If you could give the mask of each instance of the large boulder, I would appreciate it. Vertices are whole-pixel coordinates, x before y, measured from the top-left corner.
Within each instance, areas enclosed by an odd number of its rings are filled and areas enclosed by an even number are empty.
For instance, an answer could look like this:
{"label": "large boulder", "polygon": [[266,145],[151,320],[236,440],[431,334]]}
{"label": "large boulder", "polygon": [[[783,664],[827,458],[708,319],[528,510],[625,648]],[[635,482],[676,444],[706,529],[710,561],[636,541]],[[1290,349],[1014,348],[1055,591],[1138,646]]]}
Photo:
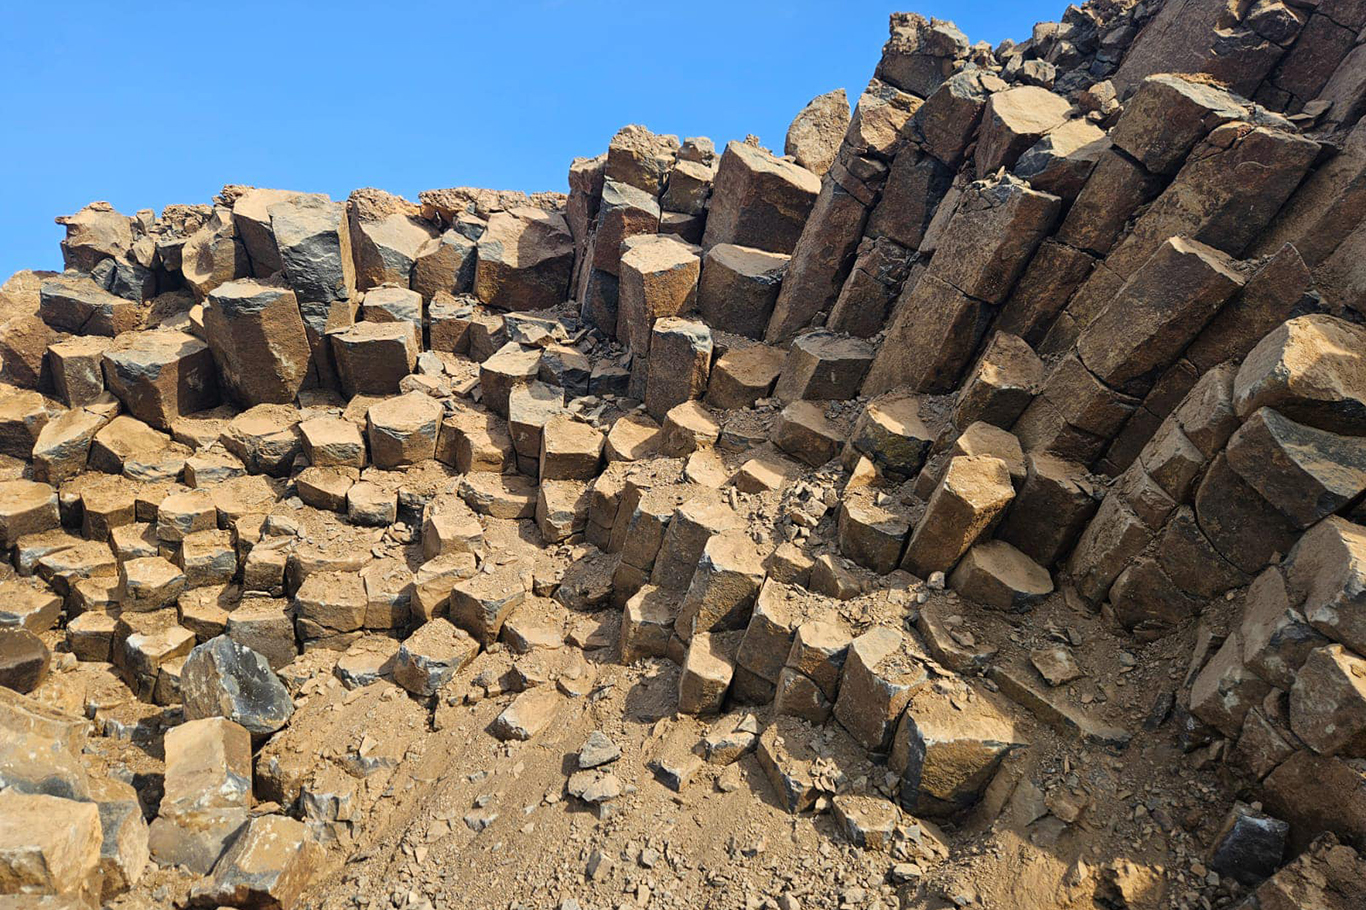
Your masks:
{"label": "large boulder", "polygon": [[209,717],[224,717],[241,725],[254,735],[266,736],[282,728],[293,714],[294,706],[288,692],[272,670],[266,659],[256,652],[221,634],[194,648],[186,660],[181,672],[180,688],[186,720],[196,720]]}
{"label": "large boulder", "polygon": [[722,156],[714,183],[706,229],[702,245],[706,250],[719,243],[730,243],[786,254],[792,253],[821,186],[817,176],[799,165],[776,158],[762,149],[739,142],[730,142]]}
{"label": "large boulder", "polygon": [[834,161],[850,121],[850,107],[843,88],[813,98],[797,115],[789,126],[785,139],[784,152],[802,166],[818,176],[824,176]]}
{"label": "large boulder", "polygon": [[524,206],[493,215],[479,241],[473,292],[487,305],[507,310],[538,310],[553,307],[568,298],[574,259],[573,238],[563,217],[537,208]]}
{"label": "large boulder", "polygon": [[231,396],[248,407],[263,403],[292,403],[308,375],[311,351],[295,293],[287,287],[254,280],[240,280],[220,285],[209,294],[204,306],[204,332]]}

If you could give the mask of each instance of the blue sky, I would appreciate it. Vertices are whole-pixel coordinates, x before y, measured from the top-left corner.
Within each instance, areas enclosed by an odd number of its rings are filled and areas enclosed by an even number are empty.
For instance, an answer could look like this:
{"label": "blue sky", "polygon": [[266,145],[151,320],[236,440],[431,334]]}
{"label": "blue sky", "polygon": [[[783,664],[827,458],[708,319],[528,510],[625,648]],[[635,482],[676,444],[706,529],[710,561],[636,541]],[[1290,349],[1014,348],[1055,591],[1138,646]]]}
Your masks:
{"label": "blue sky", "polygon": [[590,0],[419,3],[183,2],[0,2],[0,112],[6,131],[0,149],[0,281],[19,268],[61,268],[59,229],[52,218],[105,198],[125,213],[177,203],[207,202],[223,184],[236,183],[325,192],[342,199],[355,187],[373,185],[415,199],[421,189],[458,185],[564,191],[570,158],[600,153],[619,126],[638,121],[659,132],[712,137],[718,144],[753,133],[779,152],[791,117],[813,96],[843,86],[853,102],[872,73],[894,8],[952,19],[974,40],[1027,39],[1034,21],[1060,17],[1065,3],[1034,0],[913,0],[897,6],[868,2],[727,2],[649,3]]}

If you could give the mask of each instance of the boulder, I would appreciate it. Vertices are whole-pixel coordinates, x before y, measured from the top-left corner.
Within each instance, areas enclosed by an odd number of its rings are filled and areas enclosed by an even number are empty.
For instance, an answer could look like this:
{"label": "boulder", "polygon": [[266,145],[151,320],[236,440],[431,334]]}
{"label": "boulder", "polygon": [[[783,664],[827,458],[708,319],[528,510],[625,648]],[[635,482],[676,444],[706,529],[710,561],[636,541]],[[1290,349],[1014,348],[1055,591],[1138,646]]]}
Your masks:
{"label": "boulder", "polygon": [[525,206],[494,214],[479,239],[473,291],[484,304],[506,310],[538,310],[553,307],[568,298],[570,280],[574,259],[573,239],[563,216],[535,208]]}
{"label": "boulder", "polygon": [[293,714],[294,705],[287,690],[261,655],[222,634],[192,649],[181,672],[180,688],[186,720],[197,720],[210,717],[222,717],[239,724],[258,737],[267,736],[282,728]]}
{"label": "boulder", "polygon": [[821,186],[818,176],[798,165],[776,158],[761,149],[739,142],[729,142],[722,156],[714,182],[707,223],[702,245],[707,250],[719,243],[731,243],[784,254],[792,253]]}
{"label": "boulder", "polygon": [[703,259],[701,277],[697,290],[697,307],[711,328],[762,340],[775,305],[789,259],[787,255],[725,243],[718,243],[710,248]]}
{"label": "boulder", "polygon": [[787,129],[783,152],[800,165],[819,177],[824,176],[834,161],[850,121],[850,110],[847,98],[843,88],[813,98],[797,115]]}

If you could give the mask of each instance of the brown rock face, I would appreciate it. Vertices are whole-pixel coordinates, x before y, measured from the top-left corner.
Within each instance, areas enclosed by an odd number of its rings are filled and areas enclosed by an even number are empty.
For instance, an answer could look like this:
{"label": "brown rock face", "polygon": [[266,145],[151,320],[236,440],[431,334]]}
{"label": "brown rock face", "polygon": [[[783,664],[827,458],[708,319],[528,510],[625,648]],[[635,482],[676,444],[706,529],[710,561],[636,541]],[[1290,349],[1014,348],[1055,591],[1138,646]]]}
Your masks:
{"label": "brown rock face", "polygon": [[794,119],[788,129],[784,145],[785,154],[793,157],[796,163],[818,176],[824,176],[834,161],[850,120],[850,110],[847,97],[842,88],[812,99]]}
{"label": "brown rock face", "polygon": [[295,294],[288,288],[252,280],[229,282],[216,288],[206,300],[204,311],[205,333],[230,395],[246,406],[264,403],[286,403],[294,401],[308,374],[311,351]]}
{"label": "brown rock face", "polygon": [[172,422],[184,415],[214,407],[219,403],[218,377],[211,348],[198,338],[179,331],[155,331],[121,336],[119,345],[103,354],[104,370],[110,390],[133,416],[159,429],[169,430]]}
{"label": "brown rock face", "polygon": [[740,142],[730,142],[722,156],[713,187],[710,209],[702,245],[706,250],[719,243],[730,243],[791,255],[820,187],[820,179],[804,168],[775,158],[761,150]]}
{"label": "brown rock face", "polygon": [[549,308],[567,299],[574,257],[573,239],[562,216],[529,207],[523,207],[493,215],[478,242],[478,256],[474,281],[474,293],[487,305],[507,310],[536,310]]}

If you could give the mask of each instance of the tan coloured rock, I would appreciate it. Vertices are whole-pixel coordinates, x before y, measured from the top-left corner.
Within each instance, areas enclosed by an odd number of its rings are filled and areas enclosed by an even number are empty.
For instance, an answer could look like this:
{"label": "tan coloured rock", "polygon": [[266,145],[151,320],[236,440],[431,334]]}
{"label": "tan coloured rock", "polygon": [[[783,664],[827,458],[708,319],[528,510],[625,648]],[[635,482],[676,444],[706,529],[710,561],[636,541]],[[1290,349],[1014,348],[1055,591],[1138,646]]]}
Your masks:
{"label": "tan coloured rock", "polygon": [[834,161],[849,124],[850,112],[848,101],[843,88],[813,98],[797,115],[788,128],[784,146],[785,154],[793,157],[796,162],[819,177],[824,176]]}

